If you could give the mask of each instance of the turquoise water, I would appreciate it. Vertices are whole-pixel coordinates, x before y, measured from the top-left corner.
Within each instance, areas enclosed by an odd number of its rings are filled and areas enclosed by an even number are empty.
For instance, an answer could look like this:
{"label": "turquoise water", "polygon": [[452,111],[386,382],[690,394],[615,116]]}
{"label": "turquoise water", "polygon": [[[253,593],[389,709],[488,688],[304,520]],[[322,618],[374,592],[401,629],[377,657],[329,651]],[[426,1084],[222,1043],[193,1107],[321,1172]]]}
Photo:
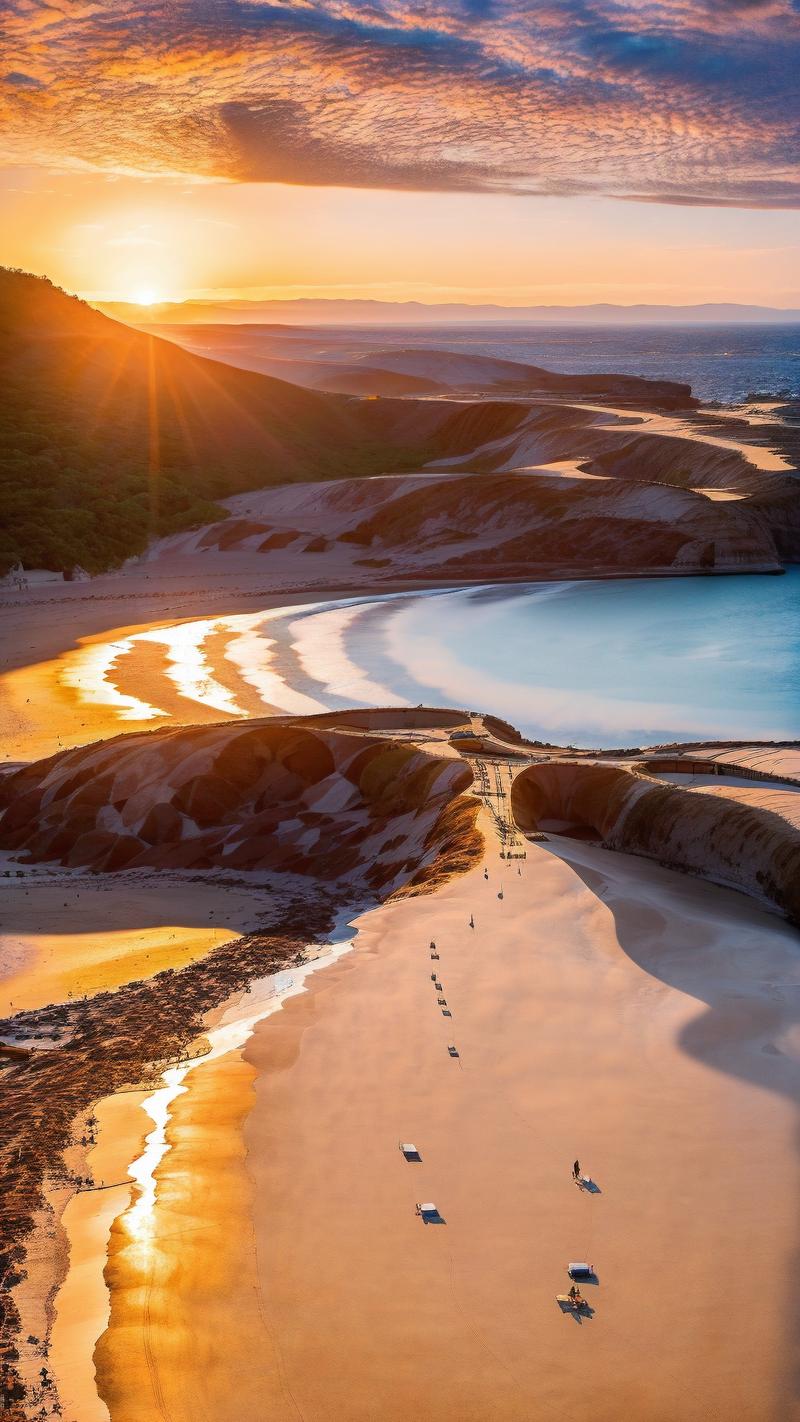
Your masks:
{"label": "turquoise water", "polygon": [[[285,615],[280,631],[273,614],[263,631],[283,643],[284,677],[324,706],[423,702],[491,711],[508,719],[529,736],[588,746],[621,746],[707,738],[800,739],[800,568],[781,576],[657,579],[493,587],[343,601]],[[313,649],[328,648],[324,667]]]}

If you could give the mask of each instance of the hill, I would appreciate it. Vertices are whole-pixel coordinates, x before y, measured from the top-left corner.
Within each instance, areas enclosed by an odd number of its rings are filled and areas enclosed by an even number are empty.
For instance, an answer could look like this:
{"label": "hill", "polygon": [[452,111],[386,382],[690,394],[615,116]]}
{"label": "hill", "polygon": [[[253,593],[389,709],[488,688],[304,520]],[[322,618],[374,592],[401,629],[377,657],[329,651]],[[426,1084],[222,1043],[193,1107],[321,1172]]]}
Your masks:
{"label": "hill", "polygon": [[[433,458],[463,456],[521,424],[529,412],[519,396],[543,391],[569,397],[613,392],[614,398],[670,408],[691,404],[689,387],[622,376],[563,376],[514,363],[403,349],[382,351],[373,369],[360,360],[331,368],[336,393],[303,385],[303,359],[284,359],[280,368],[298,383],[221,361],[116,321],[38,277],[0,267],[0,576],[18,561],[28,568],[106,570],[143,551],[150,540],[219,519],[218,499],[276,484],[346,478],[417,468]],[[412,395],[443,388],[443,379],[493,396],[473,405],[446,399],[415,400]],[[503,388],[517,397],[515,403],[497,398]]]}
{"label": "hill", "polygon": [[153,335],[125,327],[38,277],[0,268],[0,574],[19,560],[27,567],[106,569],[143,550],[149,539],[218,517],[217,499],[270,483],[360,475],[415,465],[427,453],[416,428],[395,431],[392,402],[366,403],[308,389],[199,357]]}
{"label": "hill", "polygon": [[475,396],[508,394],[536,397],[548,395],[570,398],[603,398],[656,405],[660,409],[687,409],[694,405],[689,384],[666,380],[651,380],[620,373],[557,373],[528,363],[494,357],[483,352],[455,351],[422,344],[413,347],[375,344],[376,332],[283,325],[248,324],[166,325],[149,328],[193,353],[319,390],[357,394],[396,396],[457,393]]}

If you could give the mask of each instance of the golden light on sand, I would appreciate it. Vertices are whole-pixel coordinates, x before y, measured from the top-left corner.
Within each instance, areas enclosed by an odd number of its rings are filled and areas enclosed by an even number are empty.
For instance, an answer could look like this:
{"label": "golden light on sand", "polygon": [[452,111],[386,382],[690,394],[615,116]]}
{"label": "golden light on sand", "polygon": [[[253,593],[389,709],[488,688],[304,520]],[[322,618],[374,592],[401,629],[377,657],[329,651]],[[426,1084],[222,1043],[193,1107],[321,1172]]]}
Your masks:
{"label": "golden light on sand", "polygon": [[140,1154],[127,1168],[136,1188],[133,1201],[120,1217],[135,1249],[129,1255],[130,1264],[145,1266],[152,1256],[157,1226],[158,1170],[171,1148],[168,1132],[174,1101],[187,1091],[186,1078],[194,1069],[242,1048],[252,1034],[257,1024],[280,1008],[285,1000],[303,991],[306,977],[353,949],[353,938],[347,938],[335,944],[329,944],[318,958],[293,971],[284,970],[255,981],[244,994],[236,994],[218,1024],[207,1033],[207,1049],[163,1071],[162,1084],[143,1101],[142,1108],[153,1124]]}
{"label": "golden light on sand", "polygon": [[61,682],[77,693],[82,702],[110,709],[121,720],[141,721],[163,718],[167,713],[159,707],[121,689],[123,670],[119,664],[142,643],[153,643],[164,648],[165,675],[182,698],[228,714],[242,716],[247,712],[238,705],[232,692],[214,678],[204,648],[206,639],[237,620],[232,619],[208,620],[136,632],[107,643],[91,643],[68,657],[61,673]]}
{"label": "golden light on sand", "polygon": [[215,633],[225,631],[232,619],[205,620],[163,628],[139,634],[137,640],[165,645],[167,662],[166,674],[182,697],[230,715],[243,716],[246,712],[236,701],[233,693],[213,677],[205,648],[206,641]]}
{"label": "golden light on sand", "polygon": [[61,682],[75,691],[82,702],[113,708],[121,720],[146,720],[165,717],[166,712],[134,695],[127,695],[118,689],[111,676],[119,659],[132,651],[135,637],[123,637],[108,643],[89,643],[62,669]]}

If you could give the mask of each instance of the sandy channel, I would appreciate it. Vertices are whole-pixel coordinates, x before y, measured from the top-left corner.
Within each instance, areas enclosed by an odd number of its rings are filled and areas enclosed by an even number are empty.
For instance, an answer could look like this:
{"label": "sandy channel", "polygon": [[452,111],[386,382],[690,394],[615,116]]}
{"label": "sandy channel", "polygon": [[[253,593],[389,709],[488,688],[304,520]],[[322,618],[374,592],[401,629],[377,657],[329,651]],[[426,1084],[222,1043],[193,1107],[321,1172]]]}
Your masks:
{"label": "sandy channel", "polygon": [[[194,1069],[188,1091],[175,1102],[144,1255],[116,1228],[107,1273],[112,1289],[111,1322],[96,1351],[100,1389],[114,1422],[285,1419],[337,1422],[417,1418],[474,1422],[590,1415],[598,1422],[685,1422],[736,1417],[744,1422],[799,1416],[793,1378],[797,1315],[792,1274],[797,1248],[798,939],[794,931],[738,896],[596,848],[555,840],[530,848],[521,872],[489,843],[487,864],[428,898],[399,901],[362,917],[354,954],[314,978],[307,993],[258,1026],[244,1051]],[[572,1258],[589,1258],[599,1282],[586,1288],[594,1313],[580,1324],[556,1306]],[[575,1155],[598,1185],[597,1193],[580,1192],[569,1176]],[[427,1226],[415,1215],[415,1201],[435,1201],[445,1223]],[[422,1164],[407,1164],[397,1148],[401,1138],[419,1146]]]}

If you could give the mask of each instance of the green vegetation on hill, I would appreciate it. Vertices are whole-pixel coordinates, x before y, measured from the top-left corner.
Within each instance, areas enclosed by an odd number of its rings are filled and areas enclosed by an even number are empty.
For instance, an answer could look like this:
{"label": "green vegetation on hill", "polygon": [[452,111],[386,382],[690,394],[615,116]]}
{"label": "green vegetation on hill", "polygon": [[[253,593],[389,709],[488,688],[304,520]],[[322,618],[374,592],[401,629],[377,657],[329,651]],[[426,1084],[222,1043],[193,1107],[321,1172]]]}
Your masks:
{"label": "green vegetation on hill", "polygon": [[364,475],[413,467],[429,454],[415,429],[393,430],[392,402],[364,402],[308,390],[192,355],[168,342],[119,324],[40,278],[0,267],[0,575],[20,559],[25,567],[69,568],[77,564],[96,574],[144,550],[149,539],[210,521],[220,515],[214,500],[273,483]]}

